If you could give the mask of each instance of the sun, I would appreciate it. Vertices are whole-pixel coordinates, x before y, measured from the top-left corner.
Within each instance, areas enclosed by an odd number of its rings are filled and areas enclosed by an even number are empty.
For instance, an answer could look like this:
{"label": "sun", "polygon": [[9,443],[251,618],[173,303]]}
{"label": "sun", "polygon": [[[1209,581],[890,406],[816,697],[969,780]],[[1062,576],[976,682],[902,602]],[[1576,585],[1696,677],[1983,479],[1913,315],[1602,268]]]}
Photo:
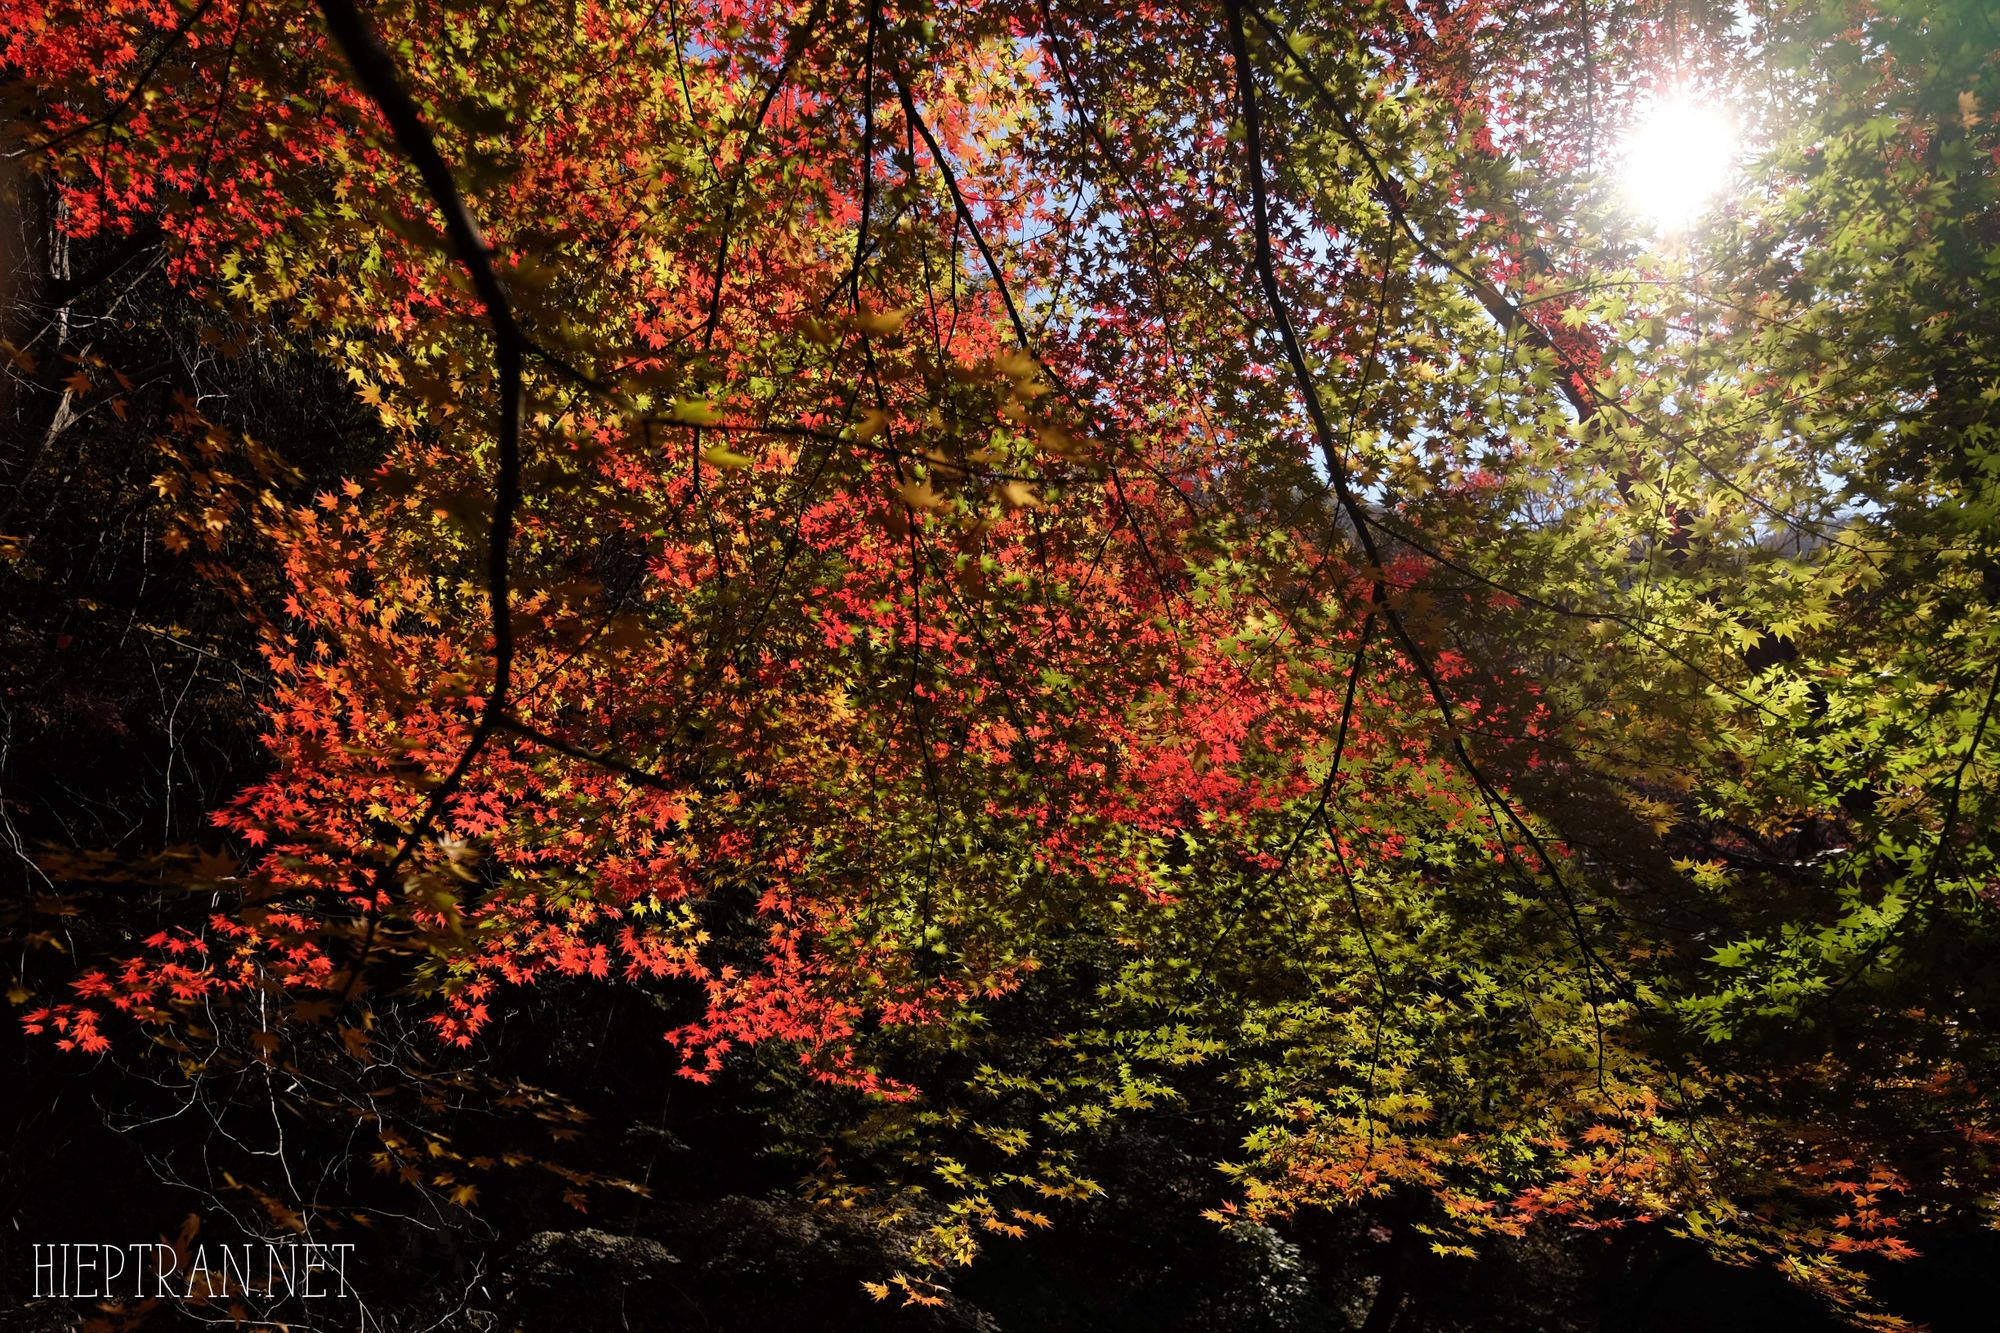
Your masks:
{"label": "sun", "polygon": [[1659,235],[1684,234],[1700,219],[1734,172],[1739,135],[1727,108],[1693,93],[1679,93],[1658,99],[1637,122],[1623,144],[1620,167],[1624,195],[1629,207]]}

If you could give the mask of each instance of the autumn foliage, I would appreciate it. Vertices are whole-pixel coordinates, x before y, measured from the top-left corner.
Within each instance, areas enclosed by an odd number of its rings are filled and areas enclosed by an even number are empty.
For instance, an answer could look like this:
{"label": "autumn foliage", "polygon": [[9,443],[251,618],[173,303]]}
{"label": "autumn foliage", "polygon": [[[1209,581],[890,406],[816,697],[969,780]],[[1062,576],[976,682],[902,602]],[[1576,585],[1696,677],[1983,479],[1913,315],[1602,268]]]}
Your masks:
{"label": "autumn foliage", "polygon": [[[137,431],[167,577],[204,583],[251,629],[264,773],[206,812],[206,836],[112,857],[86,839],[35,853],[51,894],[112,920],[150,904],[126,945],[74,960],[40,949],[18,983],[25,1026],[81,1058],[160,1038],[281,1067],[325,1029],[358,1061],[387,1005],[422,1016],[440,1068],[536,1033],[505,1021],[535,987],[590,982],[651,993],[683,1078],[720,1081],[772,1051],[868,1132],[813,1173],[812,1197],[922,1229],[872,1293],[924,1304],[987,1239],[1054,1225],[1097,1192],[1081,1154],[1102,1125],[1202,1094],[1239,1131],[1210,1212],[1225,1227],[1396,1197],[1439,1254],[1540,1227],[1670,1226],[1732,1259],[1773,1261],[1857,1319],[1895,1327],[1866,1278],[1922,1245],[1908,1218],[1975,1213],[1994,1186],[1994,944],[1993,717],[2000,647],[1993,366],[2000,71],[1968,5],[1802,5],[1744,26],[1727,7],[1648,4],[932,5],[584,0],[569,5],[11,0],[0,5],[0,71],[53,231],[78,253],[145,254],[198,314],[207,356],[309,360],[345,384],[352,467],[314,473],[197,374],[155,385],[53,326],[9,335],[11,374],[63,395],[64,432]],[[1669,86],[1737,92],[1759,128],[1743,190],[1700,237],[1659,245],[1622,213],[1603,166],[1623,124]]]}

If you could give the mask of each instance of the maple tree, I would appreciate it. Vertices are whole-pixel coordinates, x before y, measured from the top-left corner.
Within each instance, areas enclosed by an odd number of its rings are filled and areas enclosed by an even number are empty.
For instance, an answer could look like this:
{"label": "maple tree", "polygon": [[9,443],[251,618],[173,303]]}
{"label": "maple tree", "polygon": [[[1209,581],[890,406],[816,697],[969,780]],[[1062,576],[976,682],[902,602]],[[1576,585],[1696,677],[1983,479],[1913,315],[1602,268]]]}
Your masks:
{"label": "maple tree", "polygon": [[[1079,1149],[1103,1126],[1219,1084],[1244,1135],[1211,1214],[1224,1227],[1395,1196],[1426,1200],[1409,1225],[1440,1255],[1539,1226],[1670,1226],[1730,1258],[1772,1260],[1861,1323],[1901,1325],[1868,1291],[1870,1267],[1913,1253],[1906,1216],[1978,1215],[1994,1191],[1994,709],[2000,686],[1993,300],[2000,283],[2000,46],[1978,4],[1828,3],[1761,12],[1653,2],[1143,6],[583,2],[495,11],[446,3],[8,0],[0,24],[16,141],[56,202],[55,233],[109,257],[64,307],[149,254],[220,358],[294,357],[346,386],[350,463],[312,473],[192,385],[162,394],[55,319],[0,348],[58,406],[19,469],[106,419],[141,421],[161,557],[251,625],[267,771],[207,813],[212,833],[135,856],[47,848],[32,913],[153,905],[130,945],[19,980],[26,1027],[86,1056],[142,1033],[213,1048],[189,1077],[291,1063],[331,1025],[331,1056],[364,1061],[387,996],[413,1000],[447,1071],[536,986],[574,978],[666,996],[663,1035],[698,1082],[779,1050],[831,1151],[806,1188],[827,1204],[918,1229],[870,1293],[927,1305],[988,1236],[1019,1237],[1096,1193]],[[1661,246],[1625,216],[1603,166],[1619,125],[1672,86],[1741,97],[1760,137],[1737,194],[1696,238]],[[463,1153],[443,1188],[471,1207],[481,1170]],[[33,536],[6,539],[12,577],[36,574]]]}

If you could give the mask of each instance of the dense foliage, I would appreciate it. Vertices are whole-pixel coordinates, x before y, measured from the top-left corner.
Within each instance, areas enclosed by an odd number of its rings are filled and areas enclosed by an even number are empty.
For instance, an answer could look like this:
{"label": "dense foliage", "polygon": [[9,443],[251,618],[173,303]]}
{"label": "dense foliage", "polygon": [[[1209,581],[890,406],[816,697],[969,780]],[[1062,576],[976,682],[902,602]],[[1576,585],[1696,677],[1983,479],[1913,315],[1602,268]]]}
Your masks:
{"label": "dense foliage", "polygon": [[[641,1170],[520,1150],[522,1123],[574,1131],[567,1099],[495,1071],[507,1048],[552,1042],[591,985],[635,994],[687,1080],[717,1083],[800,1161],[806,1196],[894,1241],[867,1289],[884,1300],[937,1305],[975,1254],[1089,1212],[1094,1148],[1123,1123],[1172,1124],[1221,1171],[1197,1209],[1242,1234],[1322,1208],[1384,1218],[1416,1247],[1471,1258],[1549,1229],[1669,1228],[1732,1260],[1771,1262],[1861,1323],[1902,1327],[1868,1282],[1936,1225],[1982,1221],[1995,1191],[1996,740],[2000,570],[2000,38],[1979,0],[1792,3],[1219,1],[1212,6],[579,1],[518,7],[282,0],[7,0],[0,8],[9,144],[41,272],[16,279],[8,360],[8,735],[56,775],[96,736],[164,732],[165,770],[83,821],[58,782],[3,792],[15,862],[13,997],[30,1033],[221,1105],[245,1096],[360,1136],[351,1149],[438,1209],[473,1214],[517,1172],[553,1173],[573,1205],[656,1186]],[[1628,217],[1605,167],[1623,124],[1672,88],[1732,101],[1752,143],[1733,194],[1697,233],[1663,242]],[[213,1188],[271,1225],[310,1230],[354,1213],[266,1165]],[[53,684],[139,634],[182,680]],[[94,522],[144,554],[139,593],[80,549]],[[385,1077],[404,1081],[406,1111],[356,1114]],[[514,1129],[468,1123],[467,1098],[511,1109]]]}

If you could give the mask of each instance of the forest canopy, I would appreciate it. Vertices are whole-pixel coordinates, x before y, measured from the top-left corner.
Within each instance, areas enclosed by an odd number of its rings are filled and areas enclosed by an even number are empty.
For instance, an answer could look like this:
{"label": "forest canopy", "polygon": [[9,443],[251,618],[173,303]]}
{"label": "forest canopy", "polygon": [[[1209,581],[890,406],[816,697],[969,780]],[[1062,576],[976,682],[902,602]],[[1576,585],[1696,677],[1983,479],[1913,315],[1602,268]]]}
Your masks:
{"label": "forest canopy", "polygon": [[1856,1325],[1913,1327],[1884,1277],[1943,1237],[1991,1227],[2000,1129],[2000,810],[2000,30],[1981,0],[1217,0],[1207,3],[602,0],[492,7],[438,0],[0,0],[8,273],[0,319],[0,834],[6,845],[10,1062],[71,1100],[22,1096],[27,1137],[73,1114],[136,1127],[196,1107],[212,1147],[146,1147],[159,1181],[200,1195],[143,1223],[391,1243],[418,1220],[475,1248],[692,1195],[782,1197],[862,1239],[849,1296],[892,1326],[961,1328],[979,1270],[1099,1215],[1112,1159],[1192,1163],[1178,1209],[1215,1237],[1377,1236],[1352,1328],[1457,1328],[1416,1289],[1425,1265],[1487,1265],[1543,1236],[1663,1235],[1783,1277]]}

